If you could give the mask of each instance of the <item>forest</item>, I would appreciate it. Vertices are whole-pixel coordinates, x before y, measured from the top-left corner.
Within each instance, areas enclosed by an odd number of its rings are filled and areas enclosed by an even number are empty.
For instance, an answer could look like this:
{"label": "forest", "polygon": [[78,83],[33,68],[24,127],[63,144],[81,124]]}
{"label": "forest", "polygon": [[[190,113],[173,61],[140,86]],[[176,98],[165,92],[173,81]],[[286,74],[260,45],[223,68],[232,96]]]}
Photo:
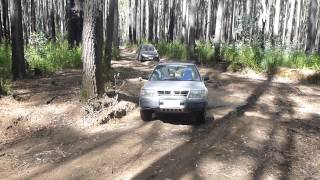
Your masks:
{"label": "forest", "polygon": [[[246,67],[259,71],[267,71],[275,67],[306,68],[318,70],[320,62],[319,51],[320,51],[319,4],[318,0],[306,0],[302,1],[294,0],[265,0],[261,1],[251,0],[201,0],[192,2],[185,0],[128,0],[95,1],[92,7],[83,0],[63,0],[59,1],[47,0],[22,0],[21,2],[1,0],[1,18],[0,19],[1,59],[2,90],[7,78],[14,79],[25,77],[28,70],[54,71],[58,69],[74,67],[91,68],[86,66],[86,60],[91,61],[95,58],[98,59],[97,63],[108,67],[112,58],[119,58],[119,46],[132,46],[146,42],[155,43],[161,55],[182,60],[191,59],[203,64],[210,64],[221,61],[227,61],[231,70],[236,70]],[[102,42],[89,42],[83,39],[90,39],[94,37]],[[97,44],[94,49],[86,47],[92,43]],[[97,28],[96,34],[87,34]],[[89,56],[85,53],[96,53]]]}
{"label": "forest", "polygon": [[[320,179],[320,174],[320,87],[320,0],[0,0],[0,179],[211,179]],[[196,64],[202,77],[208,77],[208,81],[204,82],[208,90],[208,109],[205,113],[205,123],[201,125],[190,124],[189,116],[151,116],[152,122],[142,122],[139,113],[139,97],[148,78],[158,64],[171,62]],[[139,62],[139,48],[145,44],[153,44],[160,56],[159,62]]]}

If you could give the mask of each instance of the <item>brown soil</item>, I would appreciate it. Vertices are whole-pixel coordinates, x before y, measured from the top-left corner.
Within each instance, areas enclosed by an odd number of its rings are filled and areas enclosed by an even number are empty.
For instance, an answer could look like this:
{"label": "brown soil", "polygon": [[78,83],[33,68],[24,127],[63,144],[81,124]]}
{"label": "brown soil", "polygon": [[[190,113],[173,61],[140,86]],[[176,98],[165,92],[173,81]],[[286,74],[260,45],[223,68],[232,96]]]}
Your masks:
{"label": "brown soil", "polygon": [[[255,74],[243,74],[223,72],[215,69],[202,67],[201,74],[210,76],[210,80],[207,84],[209,91],[209,108],[207,122],[201,125],[194,125],[190,116],[180,115],[162,115],[147,123],[140,120],[138,107],[122,119],[110,121],[106,124],[98,126],[87,126],[84,106],[79,100],[79,90],[81,78],[81,72],[77,70],[70,70],[56,73],[53,77],[25,80],[15,83],[13,87],[15,93],[14,97],[1,97],[0,102],[0,179],[190,179],[320,179],[320,87],[286,81],[271,74],[266,77]],[[140,63],[135,61],[136,55],[123,49],[122,60],[113,62],[113,68],[120,73],[121,85],[120,100],[137,103],[140,88],[144,84],[138,77],[147,76],[155,65],[152,63]]]}

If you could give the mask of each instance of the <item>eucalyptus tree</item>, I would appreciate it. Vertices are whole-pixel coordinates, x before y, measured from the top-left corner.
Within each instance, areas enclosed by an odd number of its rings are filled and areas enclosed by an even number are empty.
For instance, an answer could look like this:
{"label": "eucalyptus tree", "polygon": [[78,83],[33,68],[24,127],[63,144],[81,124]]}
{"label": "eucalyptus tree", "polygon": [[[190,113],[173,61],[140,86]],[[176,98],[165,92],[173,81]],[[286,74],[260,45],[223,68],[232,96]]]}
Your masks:
{"label": "eucalyptus tree", "polygon": [[80,44],[82,36],[83,24],[83,1],[85,0],[68,0],[67,15],[67,19],[68,41],[70,46],[73,47],[74,45],[78,46]]}
{"label": "eucalyptus tree", "polygon": [[215,53],[215,60],[218,61],[220,60],[220,48],[222,39],[223,31],[224,28],[223,27],[224,8],[224,0],[218,0],[218,8],[216,20],[215,33],[214,39]]}
{"label": "eucalyptus tree", "polygon": [[188,47],[191,58],[192,57],[194,56],[195,48],[195,37],[196,29],[195,25],[196,17],[196,1],[191,1],[189,4],[189,14],[188,18],[189,22],[188,21],[189,29],[189,34]]}
{"label": "eucalyptus tree", "polygon": [[103,43],[102,38],[103,38],[102,25],[102,11],[100,8],[101,1],[97,0],[84,0],[84,13],[83,36],[83,46],[82,44],[83,50],[82,57],[83,65],[82,88],[82,95],[87,98],[94,98],[102,95],[103,91],[102,72],[101,74],[102,62],[102,47]]}
{"label": "eucalyptus tree", "polygon": [[24,54],[24,50],[22,22],[22,12],[21,1],[19,0],[12,0],[10,4],[10,10],[11,30],[11,34],[12,54],[12,72],[13,78],[14,80],[23,78],[26,76],[26,72]]}
{"label": "eucalyptus tree", "polygon": [[104,57],[106,68],[110,69],[111,67],[112,53],[112,49],[114,26],[114,19],[115,11],[114,7],[115,5],[115,1],[118,1],[116,0],[110,0],[109,3],[109,12],[107,20],[107,35],[105,43],[105,53],[104,51],[105,57]]}

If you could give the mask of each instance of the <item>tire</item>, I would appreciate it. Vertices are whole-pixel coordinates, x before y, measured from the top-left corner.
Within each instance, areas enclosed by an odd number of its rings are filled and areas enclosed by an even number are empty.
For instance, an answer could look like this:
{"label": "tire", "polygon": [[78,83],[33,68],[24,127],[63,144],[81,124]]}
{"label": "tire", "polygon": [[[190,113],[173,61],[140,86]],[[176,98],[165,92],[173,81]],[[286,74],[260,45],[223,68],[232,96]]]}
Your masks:
{"label": "tire", "polygon": [[199,124],[204,124],[206,121],[206,111],[199,111],[201,112],[197,112],[196,117],[196,123]]}
{"label": "tire", "polygon": [[140,116],[143,121],[151,121],[152,120],[152,116],[153,112],[149,110],[140,110]]}
{"label": "tire", "polygon": [[139,60],[140,62],[144,62],[143,58],[140,54],[139,56]]}

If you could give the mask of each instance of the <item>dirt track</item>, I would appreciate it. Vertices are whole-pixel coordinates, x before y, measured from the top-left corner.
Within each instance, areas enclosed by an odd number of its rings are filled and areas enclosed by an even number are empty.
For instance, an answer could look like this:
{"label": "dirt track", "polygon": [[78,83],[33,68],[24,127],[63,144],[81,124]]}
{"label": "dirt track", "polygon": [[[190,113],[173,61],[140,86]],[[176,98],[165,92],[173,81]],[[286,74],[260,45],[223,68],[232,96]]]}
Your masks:
{"label": "dirt track", "polygon": [[[267,77],[256,75],[246,75],[224,72],[215,69],[202,67],[200,72],[204,75],[209,75],[211,80],[207,84],[209,91],[209,105],[208,120],[205,124],[197,126],[193,124],[189,116],[158,116],[154,121],[146,123],[140,120],[138,108],[122,119],[109,122],[102,126],[88,128],[83,125],[84,110],[78,98],[81,75],[79,71],[69,71],[59,73],[53,77],[17,82],[14,87],[22,100],[17,101],[11,97],[3,97],[0,102],[0,179],[188,179],[320,179],[320,87],[299,84],[282,80],[271,74]],[[122,51],[123,61],[113,62],[113,66],[126,81],[121,94],[135,103],[142,83],[137,78],[149,73],[154,65],[147,63],[139,63],[134,61],[135,55],[128,51]],[[47,104],[53,97],[53,101]]]}

